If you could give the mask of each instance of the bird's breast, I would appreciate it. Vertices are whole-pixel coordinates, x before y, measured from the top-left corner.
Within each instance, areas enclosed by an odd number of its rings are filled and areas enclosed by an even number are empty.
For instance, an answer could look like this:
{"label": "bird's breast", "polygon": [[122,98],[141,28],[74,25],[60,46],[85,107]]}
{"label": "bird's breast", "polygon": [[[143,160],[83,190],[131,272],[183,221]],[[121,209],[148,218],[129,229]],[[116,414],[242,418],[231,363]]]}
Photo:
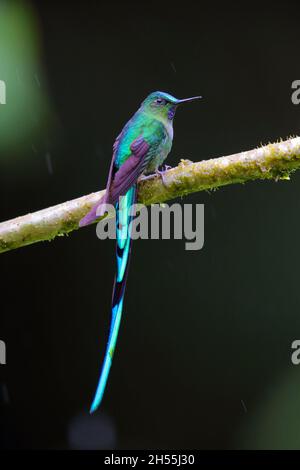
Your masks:
{"label": "bird's breast", "polygon": [[174,133],[173,128],[173,124],[171,120],[170,122],[168,122],[165,126],[165,128],[169,138],[171,141],[172,143]]}

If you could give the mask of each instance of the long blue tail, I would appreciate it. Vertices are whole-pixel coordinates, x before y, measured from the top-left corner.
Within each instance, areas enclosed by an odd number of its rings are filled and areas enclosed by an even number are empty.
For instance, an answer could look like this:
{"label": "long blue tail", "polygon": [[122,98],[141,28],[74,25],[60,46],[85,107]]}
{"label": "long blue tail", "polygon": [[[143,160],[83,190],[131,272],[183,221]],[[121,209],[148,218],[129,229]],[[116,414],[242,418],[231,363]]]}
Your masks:
{"label": "long blue tail", "polygon": [[94,412],[99,406],[102,400],[111,366],[119,329],[122,313],[123,303],[129,264],[131,248],[130,223],[133,217],[130,213],[130,207],[135,203],[136,197],[136,184],[128,190],[125,196],[121,197],[119,201],[116,205],[116,247],[117,269],[114,285],[112,299],[112,309],[110,331],[104,360],[97,388],[93,402],[91,406],[90,413]]}

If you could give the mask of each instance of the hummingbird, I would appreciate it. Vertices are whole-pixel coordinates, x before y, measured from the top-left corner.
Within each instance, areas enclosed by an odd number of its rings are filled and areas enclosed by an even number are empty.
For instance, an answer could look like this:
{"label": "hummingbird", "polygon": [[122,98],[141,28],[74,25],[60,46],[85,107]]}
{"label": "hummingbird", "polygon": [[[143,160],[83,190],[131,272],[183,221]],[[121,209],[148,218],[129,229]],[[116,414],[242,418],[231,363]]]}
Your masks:
{"label": "hummingbird", "polygon": [[105,213],[105,204],[113,204],[116,209],[116,272],[112,296],[110,332],[105,355],[96,392],[90,410],[92,414],[99,406],[102,400],[111,366],[117,339],[122,314],[123,304],[131,250],[130,223],[133,218],[130,214],[130,207],[136,202],[137,188],[137,182],[144,175],[148,175],[154,172],[163,177],[163,171],[159,170],[171,150],[173,138],[173,121],[178,106],[185,103],[202,98],[198,96],[184,99],[178,99],[168,93],[157,91],[149,94],[132,117],[125,126],[114,142],[112,158],[108,176],[105,194],[101,199],[79,223],[81,227],[90,224]]}

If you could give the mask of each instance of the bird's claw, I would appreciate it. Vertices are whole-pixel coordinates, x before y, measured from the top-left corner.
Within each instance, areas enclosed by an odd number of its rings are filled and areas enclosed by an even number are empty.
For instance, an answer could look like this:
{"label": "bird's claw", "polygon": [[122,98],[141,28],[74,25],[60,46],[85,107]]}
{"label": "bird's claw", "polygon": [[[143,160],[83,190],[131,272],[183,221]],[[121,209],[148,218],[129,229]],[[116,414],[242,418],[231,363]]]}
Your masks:
{"label": "bird's claw", "polygon": [[151,179],[156,175],[160,177],[161,178],[164,185],[165,186],[167,186],[164,177],[164,173],[170,169],[172,168],[172,167],[168,165],[164,165],[163,169],[162,170],[156,169],[154,174],[147,175],[142,175],[139,177],[139,181],[145,181],[149,179]]}
{"label": "bird's claw", "polygon": [[165,165],[163,170],[156,169],[155,173],[159,176],[161,177],[162,182],[164,186],[167,186],[166,182],[164,178],[164,173],[170,169],[171,167],[172,166]]}
{"label": "bird's claw", "polygon": [[162,171],[167,171],[171,169],[173,167],[169,165],[164,165],[164,170]]}

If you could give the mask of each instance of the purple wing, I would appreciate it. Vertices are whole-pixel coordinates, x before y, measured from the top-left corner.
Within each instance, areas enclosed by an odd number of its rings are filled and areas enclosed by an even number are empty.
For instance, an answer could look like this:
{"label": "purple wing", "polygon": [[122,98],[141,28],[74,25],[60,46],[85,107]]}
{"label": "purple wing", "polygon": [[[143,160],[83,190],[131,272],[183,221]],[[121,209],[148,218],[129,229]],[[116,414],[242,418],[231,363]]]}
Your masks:
{"label": "purple wing", "polygon": [[129,188],[136,182],[138,178],[143,172],[147,163],[147,156],[150,146],[145,140],[142,136],[141,136],[134,140],[130,147],[132,153],[130,157],[128,158],[114,175],[110,185],[109,196],[109,202],[114,205],[118,200],[120,195],[125,195]]}
{"label": "purple wing", "polygon": [[113,157],[111,162],[105,195],[101,199],[79,223],[80,227],[90,224],[97,218],[103,215],[100,210],[97,216],[97,210],[100,204],[115,204],[118,200],[120,195],[124,195],[127,191],[137,180],[139,176],[143,173],[148,161],[147,156],[150,146],[141,135],[131,143],[130,147],[131,155],[116,172],[115,167],[115,160],[116,152],[122,133],[121,133],[116,140],[113,147]]}

